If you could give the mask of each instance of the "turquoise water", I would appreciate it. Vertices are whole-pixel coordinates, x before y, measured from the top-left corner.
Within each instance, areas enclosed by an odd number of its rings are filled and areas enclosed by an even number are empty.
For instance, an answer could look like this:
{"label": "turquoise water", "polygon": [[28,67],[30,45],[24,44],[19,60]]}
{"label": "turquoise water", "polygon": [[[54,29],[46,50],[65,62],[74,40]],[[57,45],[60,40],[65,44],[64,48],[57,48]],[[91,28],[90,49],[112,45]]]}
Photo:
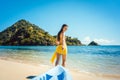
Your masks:
{"label": "turquoise water", "polygon": [[[120,46],[68,46],[67,66],[67,67],[77,69],[75,70],[86,72],[94,73],[109,74],[120,75]],[[3,59],[7,59],[16,60],[16,61],[32,63],[37,64],[41,64],[50,65],[50,63],[49,61],[52,55],[55,50],[56,47],[54,46],[0,46],[0,58]]]}

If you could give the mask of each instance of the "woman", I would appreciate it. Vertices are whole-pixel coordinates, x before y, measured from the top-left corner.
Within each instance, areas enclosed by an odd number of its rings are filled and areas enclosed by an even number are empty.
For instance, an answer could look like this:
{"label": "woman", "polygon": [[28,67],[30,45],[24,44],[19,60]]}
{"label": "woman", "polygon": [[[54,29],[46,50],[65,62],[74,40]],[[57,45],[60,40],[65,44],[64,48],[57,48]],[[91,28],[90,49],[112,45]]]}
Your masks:
{"label": "woman", "polygon": [[67,52],[67,48],[65,36],[65,31],[67,30],[68,26],[65,24],[63,24],[61,29],[58,33],[56,42],[57,46],[56,50],[51,59],[52,64],[56,58],[55,66],[57,66],[60,60],[60,56],[62,56],[62,66],[65,67],[65,64]]}

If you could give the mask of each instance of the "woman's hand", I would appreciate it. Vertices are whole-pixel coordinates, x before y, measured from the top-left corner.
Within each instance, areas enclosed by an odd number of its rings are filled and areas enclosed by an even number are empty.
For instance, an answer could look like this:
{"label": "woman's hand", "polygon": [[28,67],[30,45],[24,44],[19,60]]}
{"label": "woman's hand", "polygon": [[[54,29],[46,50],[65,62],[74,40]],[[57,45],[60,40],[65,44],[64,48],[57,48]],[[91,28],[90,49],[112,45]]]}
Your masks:
{"label": "woman's hand", "polygon": [[60,42],[58,41],[56,41],[56,45],[59,45]]}
{"label": "woman's hand", "polygon": [[62,50],[64,50],[64,46],[62,44]]}

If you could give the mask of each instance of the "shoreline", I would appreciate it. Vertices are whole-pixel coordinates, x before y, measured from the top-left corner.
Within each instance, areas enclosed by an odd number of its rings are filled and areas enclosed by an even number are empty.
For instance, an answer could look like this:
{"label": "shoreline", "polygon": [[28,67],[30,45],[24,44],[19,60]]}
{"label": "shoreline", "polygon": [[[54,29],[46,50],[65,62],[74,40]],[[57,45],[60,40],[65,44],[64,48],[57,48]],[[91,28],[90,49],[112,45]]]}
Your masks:
{"label": "shoreline", "polygon": [[[54,67],[54,66],[45,65],[43,64],[35,65],[27,63],[20,62],[7,60],[0,59],[0,71],[3,73],[0,73],[0,79],[3,80],[9,80],[7,79],[12,80],[30,80],[28,79],[27,78],[27,77],[34,76],[36,76],[44,73]],[[112,79],[119,80],[120,78],[120,76],[115,76],[109,75],[111,76],[105,76],[95,75],[90,73],[86,73],[77,71],[67,68],[73,79],[74,80],[79,80],[77,79],[82,80],[114,80]]]}

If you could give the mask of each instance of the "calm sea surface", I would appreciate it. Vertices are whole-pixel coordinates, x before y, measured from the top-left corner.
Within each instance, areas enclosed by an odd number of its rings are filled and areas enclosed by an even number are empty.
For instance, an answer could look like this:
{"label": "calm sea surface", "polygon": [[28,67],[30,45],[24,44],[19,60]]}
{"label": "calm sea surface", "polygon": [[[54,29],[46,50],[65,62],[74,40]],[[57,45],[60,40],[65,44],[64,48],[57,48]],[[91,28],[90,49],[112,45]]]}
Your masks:
{"label": "calm sea surface", "polygon": [[[68,46],[67,64],[67,67],[75,69],[79,71],[94,73],[109,74],[120,75],[120,46]],[[55,50],[56,47],[54,46],[0,46],[0,58],[3,59],[16,60],[16,61],[32,63],[36,64],[51,65],[50,60],[50,59],[52,55]]]}

